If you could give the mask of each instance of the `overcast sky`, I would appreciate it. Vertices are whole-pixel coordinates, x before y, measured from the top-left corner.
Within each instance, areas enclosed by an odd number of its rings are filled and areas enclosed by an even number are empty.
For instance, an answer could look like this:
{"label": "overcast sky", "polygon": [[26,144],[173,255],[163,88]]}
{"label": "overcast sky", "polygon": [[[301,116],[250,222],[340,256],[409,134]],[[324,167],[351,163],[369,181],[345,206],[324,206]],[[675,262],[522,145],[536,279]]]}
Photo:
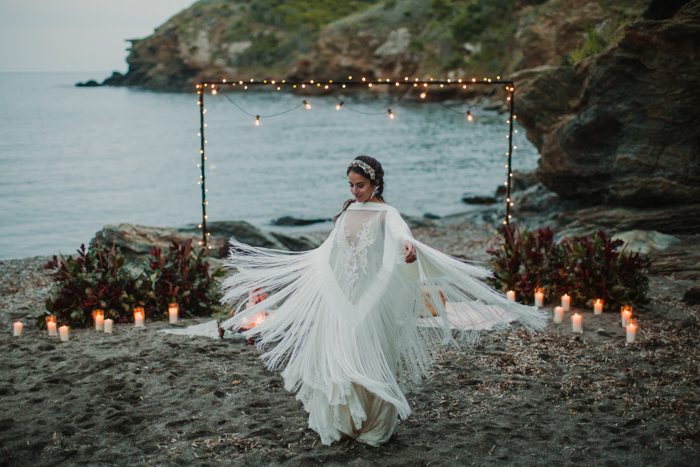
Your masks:
{"label": "overcast sky", "polygon": [[152,34],[154,29],[183,9],[193,4],[195,0],[0,0],[0,72],[39,72],[88,71],[109,72],[113,70],[124,72],[128,69],[125,60],[128,54],[125,39],[142,38]]}

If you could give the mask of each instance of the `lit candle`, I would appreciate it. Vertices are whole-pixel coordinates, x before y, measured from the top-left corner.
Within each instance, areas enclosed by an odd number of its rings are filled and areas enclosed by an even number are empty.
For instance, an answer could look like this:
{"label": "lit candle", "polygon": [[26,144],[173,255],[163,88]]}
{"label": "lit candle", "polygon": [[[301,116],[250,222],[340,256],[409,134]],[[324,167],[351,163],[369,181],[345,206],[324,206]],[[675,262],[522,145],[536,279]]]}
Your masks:
{"label": "lit candle", "polygon": [[572,331],[575,332],[582,333],[582,316],[576,313],[572,317]]}
{"label": "lit candle", "polygon": [[109,333],[111,334],[113,330],[113,320],[111,319],[105,319],[104,322],[104,331],[105,333]]}
{"label": "lit candle", "polygon": [[509,301],[514,302],[516,301],[515,295],[515,291],[511,290],[508,290],[510,291],[507,291],[507,297]]}
{"label": "lit candle", "polygon": [[177,323],[179,307],[177,303],[171,303],[169,306],[169,322],[172,324]]}
{"label": "lit candle", "polygon": [[595,315],[599,315],[602,314],[603,308],[603,304],[602,300],[598,299],[594,302],[594,313]]}
{"label": "lit candle", "polygon": [[535,301],[535,306],[539,307],[543,307],[544,294],[543,289],[539,288],[537,289],[536,289],[534,297]]}
{"label": "lit candle", "polygon": [[622,327],[627,327],[630,321],[632,315],[632,311],[627,310],[622,313],[622,317],[621,322]]}
{"label": "lit candle", "polygon": [[14,336],[18,337],[21,336],[23,328],[23,323],[20,321],[14,323]]}
{"label": "lit candle", "polygon": [[621,311],[621,323],[622,327],[626,327],[632,315],[632,310],[634,309],[630,306],[622,306]]}
{"label": "lit candle", "polygon": [[95,325],[95,329],[98,331],[103,331],[104,329],[104,313],[103,311],[98,309],[93,312],[94,319]]}
{"label": "lit candle", "polygon": [[65,341],[64,342],[69,340],[69,326],[64,325],[59,328],[59,332],[61,341]]}
{"label": "lit candle", "polygon": [[564,312],[564,308],[563,308],[559,306],[555,307],[554,312],[553,322],[557,324],[561,324],[563,321]]}
{"label": "lit candle", "polygon": [[627,344],[636,342],[635,341],[637,328],[637,320],[635,319],[630,319],[629,322],[626,327],[626,342]]}
{"label": "lit candle", "polygon": [[561,299],[561,306],[564,310],[565,311],[570,311],[570,307],[571,297],[566,294],[564,294]]}
{"label": "lit candle", "polygon": [[46,317],[46,322],[49,336],[58,336],[57,330],[56,317],[52,315],[50,315]]}
{"label": "lit candle", "polygon": [[135,327],[144,327],[144,319],[145,315],[143,307],[135,307],[134,310],[134,315]]}

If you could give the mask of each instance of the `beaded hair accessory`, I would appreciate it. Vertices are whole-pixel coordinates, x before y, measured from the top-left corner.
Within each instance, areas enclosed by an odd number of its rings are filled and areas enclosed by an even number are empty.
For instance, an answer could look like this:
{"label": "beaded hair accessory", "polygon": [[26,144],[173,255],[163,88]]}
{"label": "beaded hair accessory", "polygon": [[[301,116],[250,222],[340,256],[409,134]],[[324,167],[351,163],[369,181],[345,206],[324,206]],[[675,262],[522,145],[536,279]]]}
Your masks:
{"label": "beaded hair accessory", "polygon": [[371,166],[364,162],[356,159],[351,162],[348,166],[348,168],[354,167],[358,167],[362,169],[367,175],[369,175],[371,180],[375,180],[375,172],[373,168]]}

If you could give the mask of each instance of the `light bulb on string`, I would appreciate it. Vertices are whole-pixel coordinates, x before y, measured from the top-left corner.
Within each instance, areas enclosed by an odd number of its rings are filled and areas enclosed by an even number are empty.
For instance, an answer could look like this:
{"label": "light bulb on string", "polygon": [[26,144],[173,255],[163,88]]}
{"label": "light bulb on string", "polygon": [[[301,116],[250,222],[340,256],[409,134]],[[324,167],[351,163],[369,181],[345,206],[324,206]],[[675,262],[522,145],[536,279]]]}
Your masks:
{"label": "light bulb on string", "polygon": [[255,125],[258,126],[260,125],[260,116],[258,116],[260,115],[256,116]]}
{"label": "light bulb on string", "polygon": [[342,100],[341,102],[339,102],[336,106],[336,110],[340,110],[343,104]]}
{"label": "light bulb on string", "polygon": [[366,81],[365,77],[363,77],[362,80],[364,83]]}
{"label": "light bulb on string", "polygon": [[420,98],[422,99],[425,99],[427,95],[425,92],[423,92],[420,94]]}
{"label": "light bulb on string", "polygon": [[466,114],[467,120],[469,121],[473,121],[473,117],[469,109]]}
{"label": "light bulb on string", "polygon": [[388,109],[388,112],[390,119],[394,119],[395,117],[395,116],[391,110],[392,109]]}
{"label": "light bulb on string", "polygon": [[305,105],[306,109],[311,109],[311,107],[310,103],[309,103],[305,100],[303,100],[303,104]]}
{"label": "light bulb on string", "polygon": [[396,82],[395,85],[396,86],[398,87],[400,84],[399,82]]}

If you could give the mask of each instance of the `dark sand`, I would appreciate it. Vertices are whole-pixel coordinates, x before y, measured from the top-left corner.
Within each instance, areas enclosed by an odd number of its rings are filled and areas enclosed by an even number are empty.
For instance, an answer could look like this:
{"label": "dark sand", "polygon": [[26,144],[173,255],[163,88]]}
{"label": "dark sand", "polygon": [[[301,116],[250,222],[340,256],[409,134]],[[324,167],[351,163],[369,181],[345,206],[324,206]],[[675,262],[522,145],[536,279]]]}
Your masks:
{"label": "dark sand", "polygon": [[679,299],[689,282],[653,277],[650,307],[638,314],[640,329],[638,343],[625,347],[624,332],[619,323],[619,312],[606,312],[601,317],[583,310],[584,334],[573,335],[568,313],[563,323],[531,337],[521,332],[484,333],[480,348],[447,351],[434,368],[433,378],[420,384],[409,383],[407,396],[415,411],[399,424],[391,441],[377,449],[350,440],[324,447],[310,429],[300,403],[283,389],[280,376],[263,368],[256,349],[241,342],[157,333],[166,323],[149,323],[144,331],[120,324],[111,336],[91,330],[73,330],[71,341],[66,344],[39,331],[26,319],[23,337],[12,338],[9,323],[24,313],[38,313],[47,289],[46,275],[38,270],[41,258],[0,262],[0,273],[25,275],[2,283],[1,313],[5,331],[0,338],[0,466],[113,465],[485,465],[699,465],[700,433],[700,350],[698,343],[700,307],[684,305]]}

